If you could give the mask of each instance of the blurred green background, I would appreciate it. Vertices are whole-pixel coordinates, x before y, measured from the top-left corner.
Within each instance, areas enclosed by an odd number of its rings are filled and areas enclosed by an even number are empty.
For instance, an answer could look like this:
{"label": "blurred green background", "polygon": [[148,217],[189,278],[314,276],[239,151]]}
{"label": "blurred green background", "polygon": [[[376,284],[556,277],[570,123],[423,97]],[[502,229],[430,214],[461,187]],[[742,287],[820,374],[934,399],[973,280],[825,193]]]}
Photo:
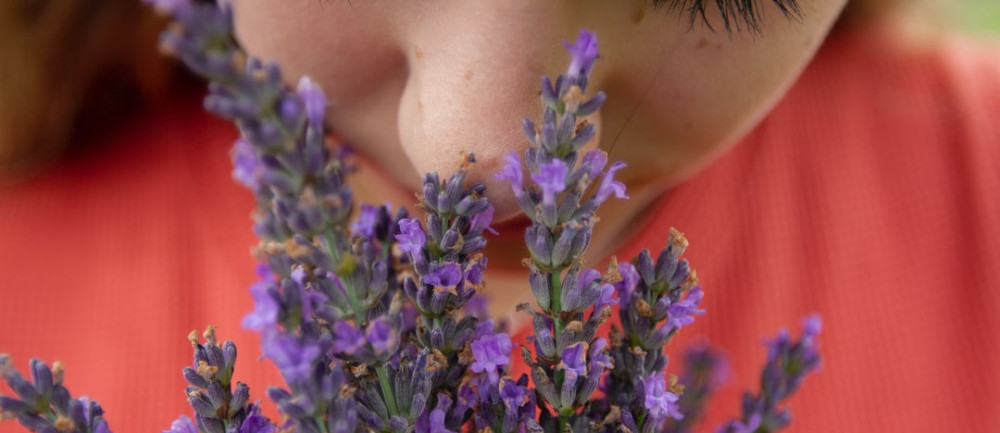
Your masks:
{"label": "blurred green background", "polygon": [[[953,5],[957,8],[954,19],[959,26],[970,31],[995,35],[1000,34],[1000,0],[966,0],[962,1],[955,1]],[[950,4],[951,0],[945,0]]]}

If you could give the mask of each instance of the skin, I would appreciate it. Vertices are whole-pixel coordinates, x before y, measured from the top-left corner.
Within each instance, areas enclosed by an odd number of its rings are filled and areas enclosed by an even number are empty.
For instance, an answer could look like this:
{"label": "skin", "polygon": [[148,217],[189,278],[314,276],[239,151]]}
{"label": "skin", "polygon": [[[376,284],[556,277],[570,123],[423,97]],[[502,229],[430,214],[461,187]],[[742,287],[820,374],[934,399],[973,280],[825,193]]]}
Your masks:
{"label": "skin", "polygon": [[607,258],[641,220],[642,211],[660,194],[715,159],[764,117],[797,77],[822,42],[847,0],[801,0],[802,17],[789,19],[768,1],[764,1],[762,34],[726,33],[717,10],[709,6],[708,17],[716,32],[698,24],[690,28],[686,15],[655,9],[642,0],[534,0],[470,1],[464,0],[398,1],[242,0],[235,3],[237,36],[252,55],[282,64],[290,83],[306,73],[322,86],[332,104],[327,119],[333,130],[360,151],[365,168],[354,184],[360,200],[411,206],[423,172],[449,173],[458,166],[460,152],[474,152],[478,161],[471,180],[484,180],[497,211],[494,225],[502,234],[490,239],[490,291],[494,312],[508,312],[526,293],[520,261],[525,256],[522,226],[508,186],[492,179],[506,153],[528,147],[519,127],[523,117],[539,117],[538,82],[542,74],[559,75],[570,60],[561,42],[574,39],[581,27],[598,34],[602,56],[595,66],[590,88],[607,92],[609,102],[589,120],[599,126],[599,136],[590,144],[609,151],[609,160],[624,160],[629,167],[617,176],[627,184],[630,201],[611,201],[603,207],[588,259],[597,261]]}

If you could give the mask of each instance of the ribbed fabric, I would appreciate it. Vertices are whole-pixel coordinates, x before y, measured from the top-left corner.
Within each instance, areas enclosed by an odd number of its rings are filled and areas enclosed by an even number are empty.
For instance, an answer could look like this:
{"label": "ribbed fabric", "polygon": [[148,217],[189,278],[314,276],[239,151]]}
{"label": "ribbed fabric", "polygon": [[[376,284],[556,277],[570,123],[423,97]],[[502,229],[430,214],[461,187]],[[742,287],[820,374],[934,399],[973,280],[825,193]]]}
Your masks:
{"label": "ribbed fabric", "polygon": [[[754,386],[765,354],[760,339],[786,325],[797,333],[800,318],[813,310],[824,315],[823,370],[806,383],[791,406],[795,417],[791,432],[1000,432],[1000,230],[1000,54],[955,41],[918,51],[898,45],[877,31],[835,34],[777,108],[730,152],[659,200],[620,258],[632,257],[642,247],[659,248],[671,225],[686,233],[691,243],[687,256],[702,278],[707,313],[671,344],[674,354],[700,334],[729,354],[734,376],[708,412],[713,422],[737,411],[740,391]],[[262,384],[280,382],[270,364],[258,362],[257,336],[239,329],[240,317],[252,307],[246,289],[253,281],[249,219],[252,197],[229,179],[228,147],[234,134],[227,124],[205,116],[193,97],[149,113],[108,139],[105,147],[85,157],[67,161],[35,179],[0,190],[0,351],[11,353],[23,371],[30,356],[65,362],[69,388],[103,403],[113,430],[120,433],[160,431],[186,409],[180,369],[191,361],[185,334],[215,323],[222,338],[235,339],[243,352],[236,374],[250,384],[253,395],[264,399]],[[0,429],[17,433],[21,428],[7,422]]]}

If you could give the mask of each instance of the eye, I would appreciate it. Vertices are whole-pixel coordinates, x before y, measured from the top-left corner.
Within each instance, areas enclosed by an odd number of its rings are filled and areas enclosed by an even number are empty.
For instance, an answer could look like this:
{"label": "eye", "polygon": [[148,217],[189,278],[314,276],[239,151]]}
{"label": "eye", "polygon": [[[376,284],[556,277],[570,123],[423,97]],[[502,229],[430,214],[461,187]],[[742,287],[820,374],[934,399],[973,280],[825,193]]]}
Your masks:
{"label": "eye", "polygon": [[[754,34],[761,34],[763,21],[762,11],[765,3],[772,3],[787,17],[801,17],[798,0],[714,0],[715,6],[719,12],[727,32],[739,32],[746,30]],[[693,26],[699,19],[705,26],[714,31],[705,12],[710,0],[652,0],[654,7],[658,9],[663,8],[670,12],[679,11],[689,16],[690,25]]]}

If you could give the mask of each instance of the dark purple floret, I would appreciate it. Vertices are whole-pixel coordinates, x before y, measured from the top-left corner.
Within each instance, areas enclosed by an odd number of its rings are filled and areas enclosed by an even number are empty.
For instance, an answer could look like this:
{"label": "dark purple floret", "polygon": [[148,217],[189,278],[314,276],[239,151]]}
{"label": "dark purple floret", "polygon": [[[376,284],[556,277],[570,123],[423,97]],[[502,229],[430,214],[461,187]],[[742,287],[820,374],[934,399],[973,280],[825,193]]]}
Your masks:
{"label": "dark purple floret", "polygon": [[462,281],[462,270],[456,263],[447,263],[442,265],[434,267],[431,272],[422,277],[422,283],[440,287],[453,287]]}
{"label": "dark purple floret", "polygon": [[378,216],[380,207],[366,204],[363,204],[360,209],[358,218],[352,226],[352,231],[354,235],[369,238],[373,236],[377,225],[379,221]]}
{"label": "dark purple floret", "polygon": [[501,386],[500,394],[507,411],[517,410],[524,404],[527,394],[527,390],[511,380],[504,380]]}
{"label": "dark purple floret", "polygon": [[260,414],[258,408],[254,405],[252,413],[247,416],[240,425],[237,433],[273,433],[276,431],[276,427],[272,424],[268,418]]}
{"label": "dark purple floret", "polygon": [[446,394],[438,393],[438,405],[429,413],[422,416],[416,421],[415,430],[416,433],[457,433],[447,428],[446,423],[447,414],[452,404],[452,400]]}
{"label": "dark purple floret", "polygon": [[398,343],[398,337],[395,332],[383,316],[371,321],[368,326],[365,333],[365,338],[371,346],[377,356],[380,356],[392,351]]}
{"label": "dark purple floret", "polygon": [[575,381],[577,377],[587,375],[587,366],[586,362],[587,354],[587,344],[584,342],[578,342],[564,349],[559,366],[563,368],[566,372],[566,381],[571,382]]}
{"label": "dark purple floret", "polygon": [[348,355],[354,355],[365,343],[365,339],[362,332],[348,323],[343,321],[339,321],[333,325],[334,340],[333,349],[336,352]]}
{"label": "dark purple floret", "polygon": [[474,214],[470,222],[470,231],[485,231],[495,235],[499,233],[490,226],[494,217],[495,209],[491,203],[484,209],[478,213]]}

